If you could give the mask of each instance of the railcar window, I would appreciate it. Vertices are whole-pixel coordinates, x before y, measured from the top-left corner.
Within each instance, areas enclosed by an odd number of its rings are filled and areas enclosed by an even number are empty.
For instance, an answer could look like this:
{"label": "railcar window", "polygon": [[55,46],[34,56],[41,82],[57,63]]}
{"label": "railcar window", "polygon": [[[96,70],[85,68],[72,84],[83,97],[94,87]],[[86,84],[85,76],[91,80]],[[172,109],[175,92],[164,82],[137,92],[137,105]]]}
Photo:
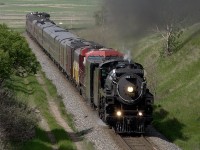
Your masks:
{"label": "railcar window", "polygon": [[102,77],[106,77],[107,75],[107,71],[104,69],[103,68],[101,72],[102,76]]}
{"label": "railcar window", "polygon": [[107,75],[108,74],[106,69],[102,69],[101,72],[101,86],[103,89]]}
{"label": "railcar window", "polygon": [[100,61],[105,57],[98,56],[90,56],[89,55],[88,60],[98,61]]}
{"label": "railcar window", "polygon": [[109,66],[105,67],[104,67],[101,72],[101,76],[102,78],[101,83],[102,81],[101,86],[101,87],[105,87],[104,86],[107,76],[110,76],[112,78],[109,74],[111,70],[111,67]]}
{"label": "railcar window", "polygon": [[118,56],[110,56],[105,58],[108,60],[111,59],[122,58],[124,57]]}

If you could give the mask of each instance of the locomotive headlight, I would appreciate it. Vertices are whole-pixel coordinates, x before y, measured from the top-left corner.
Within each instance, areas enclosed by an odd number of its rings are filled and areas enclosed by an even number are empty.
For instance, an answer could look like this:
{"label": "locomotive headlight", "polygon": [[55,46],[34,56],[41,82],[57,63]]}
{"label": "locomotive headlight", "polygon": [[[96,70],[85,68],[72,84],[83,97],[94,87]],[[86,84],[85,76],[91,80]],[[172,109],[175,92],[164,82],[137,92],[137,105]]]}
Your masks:
{"label": "locomotive headlight", "polygon": [[119,118],[122,114],[122,112],[121,111],[117,111],[116,114]]}
{"label": "locomotive headlight", "polygon": [[143,112],[139,111],[138,114],[138,116],[143,116]]}
{"label": "locomotive headlight", "polygon": [[131,93],[135,90],[134,89],[132,86],[128,86],[127,89],[128,92]]}

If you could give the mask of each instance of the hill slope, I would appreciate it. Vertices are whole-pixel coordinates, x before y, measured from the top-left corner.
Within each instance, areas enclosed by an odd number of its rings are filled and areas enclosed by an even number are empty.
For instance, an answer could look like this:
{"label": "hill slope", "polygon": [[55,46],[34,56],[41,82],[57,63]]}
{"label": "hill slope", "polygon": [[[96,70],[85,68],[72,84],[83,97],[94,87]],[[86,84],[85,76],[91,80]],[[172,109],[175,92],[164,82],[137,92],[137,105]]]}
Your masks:
{"label": "hill slope", "polygon": [[155,116],[154,125],[158,130],[162,132],[165,136],[178,145],[184,149],[200,149],[200,110],[199,112],[200,104],[200,91],[199,93],[200,85],[200,67],[199,69],[200,61],[200,24],[196,24],[185,30],[181,38],[181,43],[179,48],[177,52],[171,56],[167,58],[159,58],[159,52],[162,48],[163,42],[159,36],[155,35],[142,40],[138,45],[138,49],[134,54],[135,59],[143,64],[149,74],[149,82],[150,88],[154,91],[156,98],[155,102],[156,106],[154,116]]}

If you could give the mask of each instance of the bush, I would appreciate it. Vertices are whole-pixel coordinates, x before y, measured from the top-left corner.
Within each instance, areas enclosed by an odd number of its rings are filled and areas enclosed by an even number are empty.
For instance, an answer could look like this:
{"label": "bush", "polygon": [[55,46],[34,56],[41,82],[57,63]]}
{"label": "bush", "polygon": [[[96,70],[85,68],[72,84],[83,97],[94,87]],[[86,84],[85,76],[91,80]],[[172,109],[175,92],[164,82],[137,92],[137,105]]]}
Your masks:
{"label": "bush", "polygon": [[35,133],[35,128],[38,121],[38,119],[36,116],[35,111],[34,109],[29,107],[25,104],[21,102],[15,98],[11,91],[3,89],[2,90],[2,86],[0,89],[0,116],[1,120],[0,123],[1,139],[5,139],[9,141],[18,142],[22,142],[30,139],[34,137]]}
{"label": "bush", "polygon": [[34,54],[32,53],[30,48],[24,37],[22,37],[19,33],[12,30],[7,27],[8,26],[4,24],[0,24],[0,82],[6,79],[11,78],[9,77],[13,74],[19,73],[17,74],[20,75],[22,70],[24,72],[27,74],[36,74],[37,71],[39,67],[39,63],[38,63]]}

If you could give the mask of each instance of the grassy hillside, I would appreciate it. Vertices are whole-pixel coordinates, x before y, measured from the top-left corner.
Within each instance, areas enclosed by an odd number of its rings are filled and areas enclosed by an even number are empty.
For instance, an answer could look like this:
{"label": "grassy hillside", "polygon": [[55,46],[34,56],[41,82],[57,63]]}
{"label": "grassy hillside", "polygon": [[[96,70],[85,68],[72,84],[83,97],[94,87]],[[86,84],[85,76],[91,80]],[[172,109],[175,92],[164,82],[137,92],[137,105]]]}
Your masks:
{"label": "grassy hillside", "polygon": [[162,47],[163,43],[160,36],[155,35],[142,40],[138,45],[137,50],[134,54],[134,58],[138,61],[145,65],[146,70],[149,74],[149,83],[150,87],[154,92],[156,94],[156,98],[155,102],[156,106],[154,116],[155,118],[154,123],[155,127],[163,133],[167,137],[172,141],[177,144],[184,149],[190,150],[195,148],[195,150],[200,149],[200,110],[199,112],[200,104],[200,91],[199,93],[200,85],[200,67],[199,69],[200,61],[200,24],[195,24],[189,28],[185,29],[183,34],[181,38],[181,43],[179,48],[176,53],[171,56],[167,58],[159,58],[159,53]]}

